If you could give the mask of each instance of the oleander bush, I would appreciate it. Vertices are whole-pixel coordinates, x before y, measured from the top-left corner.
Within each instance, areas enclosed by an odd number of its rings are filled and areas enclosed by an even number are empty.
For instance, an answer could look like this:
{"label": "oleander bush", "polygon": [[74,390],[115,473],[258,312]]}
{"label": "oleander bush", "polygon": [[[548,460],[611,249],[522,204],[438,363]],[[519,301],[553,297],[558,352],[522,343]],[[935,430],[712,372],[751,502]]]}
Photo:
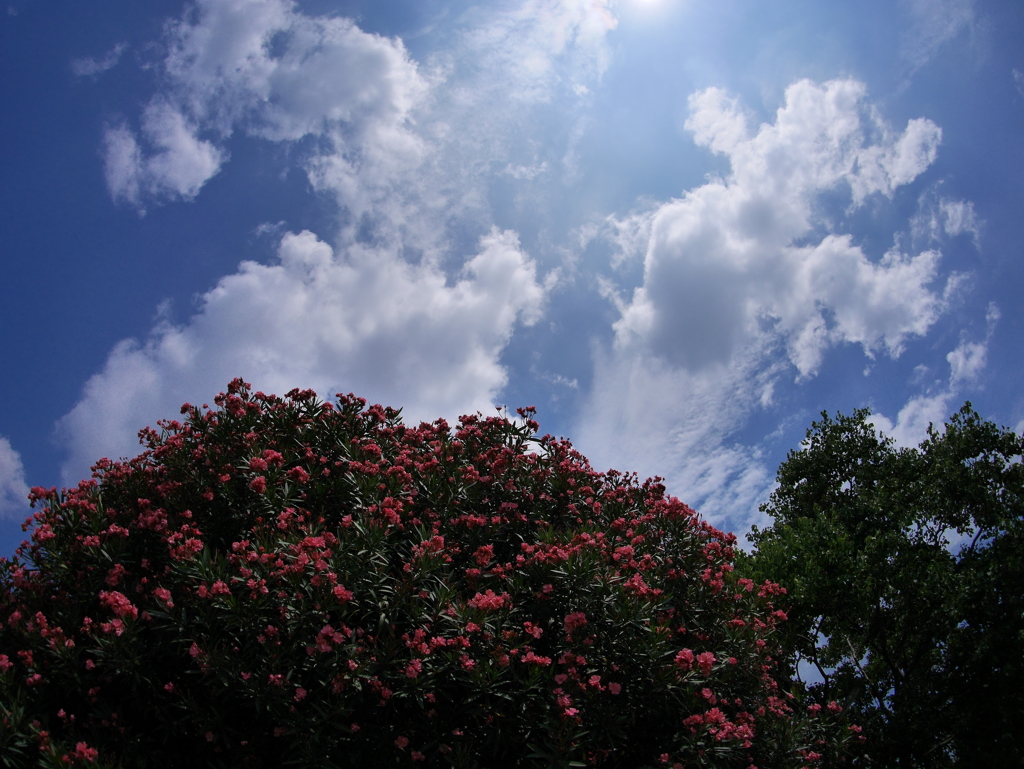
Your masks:
{"label": "oleander bush", "polygon": [[312,391],[293,391],[285,398],[264,395],[235,379],[213,409],[182,406],[183,418],[140,433],[147,450],[131,461],[99,461],[92,478],[65,492],[35,488],[31,541],[0,565],[0,763],[6,766],[184,767],[373,766],[525,767],[529,766],[810,767],[838,765],[856,731],[835,703],[808,706],[777,683],[779,585],[745,579],[733,570],[735,538],[708,525],[657,482],[616,472],[598,473],[564,440],[538,436],[533,409],[520,409],[518,418],[466,416],[454,430],[442,420],[407,427],[396,412],[347,395],[322,403]]}

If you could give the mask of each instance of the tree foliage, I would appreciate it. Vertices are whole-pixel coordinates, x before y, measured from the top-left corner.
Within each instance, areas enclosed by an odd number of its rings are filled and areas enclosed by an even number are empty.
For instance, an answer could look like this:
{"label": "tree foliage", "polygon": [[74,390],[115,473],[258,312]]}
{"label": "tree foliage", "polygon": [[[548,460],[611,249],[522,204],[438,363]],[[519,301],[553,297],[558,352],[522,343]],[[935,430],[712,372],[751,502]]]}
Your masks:
{"label": "tree foliage", "polygon": [[537,435],[532,409],[520,410],[520,419],[464,417],[455,431],[442,421],[409,428],[396,412],[349,396],[324,404],[307,390],[282,399],[253,392],[237,379],[212,410],[185,405],[184,422],[170,421],[142,434],[148,449],[132,461],[98,463],[94,479],[62,492],[37,488],[32,538],[12,561],[0,562],[0,759],[5,766],[212,767],[536,766],[811,767],[837,764],[849,735],[838,705],[807,708],[776,680],[782,588],[771,582],[756,583],[733,572],[734,539],[703,522],[658,483],[611,471],[597,474],[567,442]]}
{"label": "tree foliage", "polygon": [[831,419],[826,412],[808,431],[802,450],[791,452],[778,471],[778,487],[762,510],[774,518],[773,526],[750,536],[757,549],[741,566],[789,588],[784,602],[790,619],[783,629],[790,654],[790,674],[819,680],[811,689],[822,699],[835,699],[851,707],[868,736],[866,762],[882,767],[1024,766],[1024,474],[1022,438],[979,417],[968,402],[940,431],[933,428],[919,448],[898,448],[871,425],[867,409]]}

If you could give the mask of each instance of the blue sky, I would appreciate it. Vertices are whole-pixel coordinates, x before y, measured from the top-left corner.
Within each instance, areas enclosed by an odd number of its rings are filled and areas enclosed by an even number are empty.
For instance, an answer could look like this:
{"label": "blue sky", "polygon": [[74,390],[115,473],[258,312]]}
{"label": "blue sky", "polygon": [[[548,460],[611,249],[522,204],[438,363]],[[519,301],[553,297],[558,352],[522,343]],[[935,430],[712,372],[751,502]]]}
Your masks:
{"label": "blue sky", "polygon": [[0,21],[2,190],[0,312],[0,552],[19,543],[28,485],[74,485],[98,458],[138,454],[137,431],[189,403],[208,402],[235,375],[270,393],[310,386],[326,397],[340,390],[398,407],[413,421],[534,404],[544,431],[569,437],[596,466],[664,476],[668,489],[721,526],[741,532],[756,522],[779,463],[819,412],[870,407],[880,428],[910,446],[969,398],[983,416],[1019,430],[1024,426],[1021,288],[1024,283],[1024,5],[970,0],[835,3],[671,0],[340,1],[212,0],[53,6],[33,0],[10,0]]}

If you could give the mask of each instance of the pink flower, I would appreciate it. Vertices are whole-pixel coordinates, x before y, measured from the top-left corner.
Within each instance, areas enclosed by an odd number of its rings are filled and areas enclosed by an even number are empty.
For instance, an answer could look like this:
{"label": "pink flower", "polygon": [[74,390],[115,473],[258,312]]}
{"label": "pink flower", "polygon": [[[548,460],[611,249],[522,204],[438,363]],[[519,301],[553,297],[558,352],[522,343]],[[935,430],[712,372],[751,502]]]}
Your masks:
{"label": "pink flower", "polygon": [[301,687],[297,687],[295,691],[294,698],[296,702],[302,701],[307,695],[307,690]]}
{"label": "pink flower", "polygon": [[86,742],[77,742],[73,757],[93,764],[98,756],[98,749],[89,747]]}
{"label": "pink flower", "polygon": [[542,628],[531,622],[524,622],[523,625],[525,630],[527,634],[531,635],[533,638],[538,639],[540,638],[543,632]]}
{"label": "pink flower", "polygon": [[334,587],[332,591],[334,596],[340,603],[344,603],[352,599],[353,593],[345,588],[344,586],[339,584]]}
{"label": "pink flower", "polygon": [[100,602],[109,609],[117,616],[123,618],[130,618],[134,619],[138,617],[138,610],[125,595],[117,591],[101,591],[99,594]]}
{"label": "pink flower", "polygon": [[608,690],[614,695],[618,695],[621,691],[621,684],[613,682],[608,684]]}
{"label": "pink flower", "polygon": [[582,612],[574,612],[564,617],[564,628],[566,633],[570,633],[574,630],[587,624],[587,620],[586,615]]}
{"label": "pink flower", "polygon": [[249,487],[257,493],[262,494],[266,492],[267,483],[264,476],[257,476],[249,483]]}
{"label": "pink flower", "polygon": [[470,607],[479,609],[483,611],[496,611],[511,604],[510,597],[507,593],[495,594],[493,590],[488,589],[485,593],[478,593],[467,602]]}
{"label": "pink flower", "polygon": [[418,659],[413,659],[407,666],[405,670],[405,675],[410,678],[417,678],[420,674],[422,670],[422,662]]}
{"label": "pink flower", "polygon": [[414,761],[421,761],[425,760],[425,755],[419,751],[413,750],[410,754],[411,759]]}
{"label": "pink flower", "polygon": [[711,674],[712,667],[716,660],[714,654],[710,652],[704,652],[696,656],[697,663],[701,669],[702,673],[705,677]]}
{"label": "pink flower", "polygon": [[726,722],[726,716],[721,710],[716,707],[712,708],[704,714],[704,721],[708,724],[722,724]]}
{"label": "pink flower", "polygon": [[408,746],[409,742],[408,738],[404,736],[400,736],[395,739],[395,743],[398,748],[403,749]]}
{"label": "pink flower", "polygon": [[521,662],[528,664],[533,664],[542,667],[550,666],[552,662],[551,658],[537,655],[530,649],[522,658]]}
{"label": "pink flower", "polygon": [[109,571],[105,581],[111,587],[115,587],[120,583],[124,576],[126,571],[122,564],[115,564],[115,566]]}
{"label": "pink flower", "polygon": [[684,648],[675,656],[675,663],[681,670],[686,671],[691,670],[695,657],[692,650]]}

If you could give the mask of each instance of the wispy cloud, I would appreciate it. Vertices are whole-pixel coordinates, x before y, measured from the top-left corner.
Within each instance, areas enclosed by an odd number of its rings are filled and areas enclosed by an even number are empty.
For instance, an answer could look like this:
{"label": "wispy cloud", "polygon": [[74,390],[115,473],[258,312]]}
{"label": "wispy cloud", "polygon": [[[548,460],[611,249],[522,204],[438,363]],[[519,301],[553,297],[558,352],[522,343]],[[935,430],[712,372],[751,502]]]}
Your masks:
{"label": "wispy cloud", "polygon": [[24,469],[20,454],[14,450],[7,438],[0,436],[0,519],[7,518],[20,518],[26,516],[30,511],[27,499],[29,489],[25,481]]}
{"label": "wispy cloud", "polygon": [[966,234],[970,236],[976,248],[980,246],[983,223],[971,201],[951,199],[937,194],[932,190],[921,195],[918,206],[918,212],[911,221],[911,231],[916,240],[925,242],[940,243],[950,237]]}
{"label": "wispy cloud", "polygon": [[127,44],[119,43],[102,57],[98,59],[90,57],[78,58],[71,61],[72,72],[77,76],[95,76],[114,68],[119,62],[123,54],[127,49]]}
{"label": "wispy cloud", "polygon": [[974,0],[907,0],[904,4],[910,19],[910,27],[904,38],[901,54],[910,66],[912,73],[922,67],[935,56],[941,47],[964,32],[972,29],[976,21],[975,6]]}

